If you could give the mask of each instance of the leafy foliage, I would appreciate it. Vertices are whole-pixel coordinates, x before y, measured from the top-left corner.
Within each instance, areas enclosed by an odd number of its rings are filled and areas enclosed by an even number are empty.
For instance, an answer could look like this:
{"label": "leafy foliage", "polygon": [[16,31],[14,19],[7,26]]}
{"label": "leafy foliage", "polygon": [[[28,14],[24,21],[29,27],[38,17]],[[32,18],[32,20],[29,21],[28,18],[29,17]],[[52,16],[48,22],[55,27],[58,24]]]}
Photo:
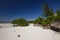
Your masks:
{"label": "leafy foliage", "polygon": [[56,15],[57,13],[57,21],[59,21],[60,19],[60,10],[57,10]]}
{"label": "leafy foliage", "polygon": [[34,23],[34,21],[28,21],[28,23]]}
{"label": "leafy foliage", "polygon": [[10,23],[15,24],[19,23],[18,22],[17,20],[14,20]]}
{"label": "leafy foliage", "polygon": [[46,26],[48,23],[46,19],[43,19],[41,23],[43,26]]}
{"label": "leafy foliage", "polygon": [[39,17],[33,22],[36,23],[41,24],[41,23],[43,19]]}
{"label": "leafy foliage", "polygon": [[46,19],[43,19],[42,24],[45,25],[51,24],[51,21],[52,23],[55,19],[55,16],[53,16],[54,14],[53,10],[51,9],[47,3],[45,5],[44,3],[43,9],[44,13],[43,14],[44,17],[46,17]]}
{"label": "leafy foliage", "polygon": [[16,24],[20,26],[27,26],[28,24],[28,22],[23,18],[19,19],[17,19],[12,21],[12,24]]}

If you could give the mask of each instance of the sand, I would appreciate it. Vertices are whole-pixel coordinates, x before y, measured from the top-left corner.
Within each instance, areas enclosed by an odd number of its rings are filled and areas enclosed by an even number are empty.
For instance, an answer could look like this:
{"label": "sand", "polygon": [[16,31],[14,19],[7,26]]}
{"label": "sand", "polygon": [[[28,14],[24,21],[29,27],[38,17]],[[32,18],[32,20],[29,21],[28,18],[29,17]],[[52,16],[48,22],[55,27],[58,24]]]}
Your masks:
{"label": "sand", "polygon": [[[0,40],[60,40],[60,33],[55,32],[49,29],[44,29],[40,27],[34,26],[32,25],[34,24],[30,24],[29,26],[24,27],[16,26],[18,27],[13,27],[13,25],[9,23],[5,24],[7,23],[3,24],[0,24],[2,26],[4,26],[0,28]],[[19,38],[18,36],[19,34]]]}

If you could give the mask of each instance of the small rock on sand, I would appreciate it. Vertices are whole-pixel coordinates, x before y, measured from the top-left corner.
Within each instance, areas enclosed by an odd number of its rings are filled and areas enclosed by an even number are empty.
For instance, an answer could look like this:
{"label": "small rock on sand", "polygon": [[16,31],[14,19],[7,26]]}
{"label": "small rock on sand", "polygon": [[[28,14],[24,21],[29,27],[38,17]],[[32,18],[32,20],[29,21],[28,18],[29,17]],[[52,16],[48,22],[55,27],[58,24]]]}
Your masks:
{"label": "small rock on sand", "polygon": [[20,35],[17,36],[20,37]]}

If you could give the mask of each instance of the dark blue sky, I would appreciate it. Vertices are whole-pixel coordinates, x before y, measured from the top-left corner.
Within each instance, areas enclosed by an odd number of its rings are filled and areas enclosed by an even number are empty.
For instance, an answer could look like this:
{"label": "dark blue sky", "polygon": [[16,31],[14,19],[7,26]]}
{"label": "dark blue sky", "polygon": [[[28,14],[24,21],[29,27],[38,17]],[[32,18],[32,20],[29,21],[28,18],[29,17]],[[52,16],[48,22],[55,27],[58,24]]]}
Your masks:
{"label": "dark blue sky", "polygon": [[28,20],[33,20],[40,16],[41,16],[42,12],[43,14],[42,6],[44,3],[48,3],[50,7],[54,10],[54,12],[58,9],[60,9],[60,0],[0,0],[0,21],[10,21],[17,18],[26,18]]}

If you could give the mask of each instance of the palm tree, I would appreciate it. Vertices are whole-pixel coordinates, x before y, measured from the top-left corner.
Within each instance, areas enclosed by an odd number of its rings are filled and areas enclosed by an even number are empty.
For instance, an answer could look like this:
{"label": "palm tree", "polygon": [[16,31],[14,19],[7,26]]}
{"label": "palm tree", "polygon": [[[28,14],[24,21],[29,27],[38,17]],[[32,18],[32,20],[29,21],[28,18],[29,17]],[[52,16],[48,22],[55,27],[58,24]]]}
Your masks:
{"label": "palm tree", "polygon": [[44,3],[43,9],[44,13],[43,14],[44,18],[45,16],[48,23],[47,22],[47,26],[49,24],[50,27],[52,25],[50,25],[53,19],[52,17],[54,14],[53,10],[51,9],[47,3],[45,5]]}

